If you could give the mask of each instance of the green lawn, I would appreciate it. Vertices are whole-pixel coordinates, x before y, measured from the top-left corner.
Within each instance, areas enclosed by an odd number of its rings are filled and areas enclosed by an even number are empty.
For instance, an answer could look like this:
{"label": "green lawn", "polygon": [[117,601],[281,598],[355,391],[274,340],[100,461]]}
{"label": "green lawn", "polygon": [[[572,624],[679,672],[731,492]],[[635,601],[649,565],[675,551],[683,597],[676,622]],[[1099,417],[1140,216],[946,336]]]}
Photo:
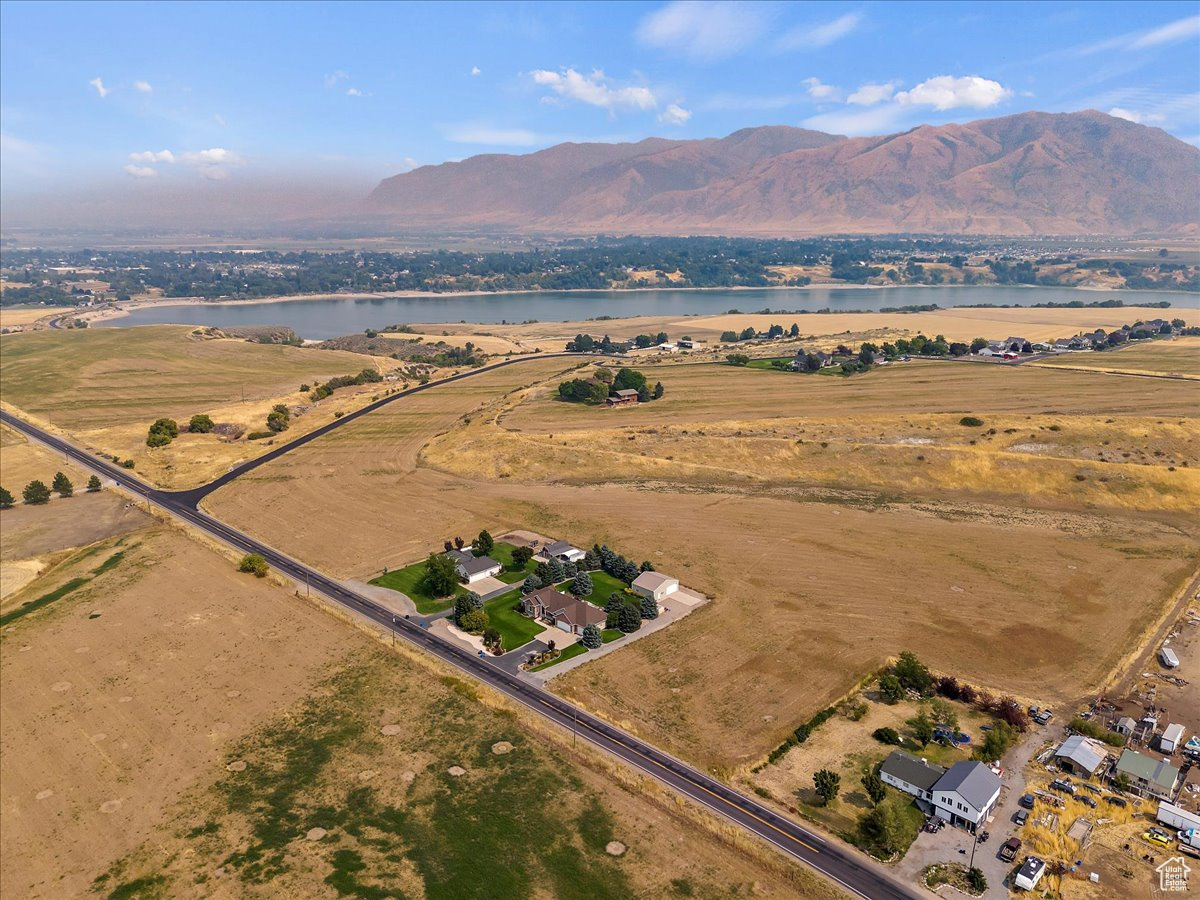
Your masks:
{"label": "green lawn", "polygon": [[521,582],[536,569],[537,564],[531,560],[523,569],[513,570],[512,552],[517,548],[509,543],[501,542],[495,542],[492,553],[488,554],[504,567],[502,572],[497,576],[498,580],[511,584]]}
{"label": "green lawn", "polygon": [[514,590],[486,602],[484,608],[488,615],[490,626],[501,632],[504,651],[513,650],[527,643],[546,630],[545,626],[521,614],[517,609],[520,598],[520,591]]}
{"label": "green lawn", "polygon": [[425,562],[423,561],[401,569],[395,570],[371,580],[370,584],[384,587],[404,593],[414,602],[419,613],[429,614],[443,610],[450,606],[458,593],[466,593],[461,587],[453,596],[439,598],[433,596],[424,588]]}
{"label": "green lawn", "polygon": [[790,364],[794,356],[787,356],[785,357],[757,358],[753,359],[747,364],[746,368],[766,369],[774,371],[785,371],[776,368],[771,363],[775,361],[783,361]]}
{"label": "green lawn", "polygon": [[625,636],[624,633],[617,629],[605,629],[602,633],[602,637],[603,643],[608,643]]}
{"label": "green lawn", "polygon": [[[636,601],[640,605],[640,598],[629,597],[623,593],[628,587],[624,582],[601,571],[588,572],[593,582],[593,593],[584,599],[602,608],[606,605],[611,594],[615,592],[621,593],[628,602]],[[570,579],[558,585],[559,590],[569,594]]]}
{"label": "green lawn", "polygon": [[563,650],[557,658],[551,661],[535,667],[532,671],[540,671],[580,655],[587,652],[587,648],[581,643],[577,642]]}

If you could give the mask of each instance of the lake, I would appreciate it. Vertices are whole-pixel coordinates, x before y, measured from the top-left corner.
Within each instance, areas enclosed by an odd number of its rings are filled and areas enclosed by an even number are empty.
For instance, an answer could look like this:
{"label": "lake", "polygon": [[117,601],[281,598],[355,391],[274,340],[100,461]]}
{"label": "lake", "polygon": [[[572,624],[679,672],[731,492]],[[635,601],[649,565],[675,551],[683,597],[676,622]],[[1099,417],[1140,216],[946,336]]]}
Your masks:
{"label": "lake", "polygon": [[600,317],[711,315],[735,309],[745,312],[772,311],[870,311],[888,307],[936,304],[943,308],[970,304],[1025,305],[1046,302],[1095,301],[1115,297],[1130,305],[1168,301],[1175,307],[1196,308],[1196,295],[1173,292],[1137,291],[1102,292],[1055,288],[952,286],[861,289],[832,287],[749,289],[545,292],[452,296],[327,298],[281,302],[213,303],[142,307],[125,316],[97,323],[106,328],[168,323],[212,326],[220,328],[271,325],[290,327],[303,338],[318,340],[404,323],[518,323],[526,321],[572,321]]}

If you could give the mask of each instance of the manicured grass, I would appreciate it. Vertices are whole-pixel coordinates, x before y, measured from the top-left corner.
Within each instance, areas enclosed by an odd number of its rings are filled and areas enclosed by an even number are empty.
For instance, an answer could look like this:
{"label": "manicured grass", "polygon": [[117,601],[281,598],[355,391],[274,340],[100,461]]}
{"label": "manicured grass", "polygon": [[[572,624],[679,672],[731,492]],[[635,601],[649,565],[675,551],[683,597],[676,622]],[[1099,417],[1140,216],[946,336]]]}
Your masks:
{"label": "manicured grass", "polygon": [[772,362],[778,361],[782,361],[790,363],[794,356],[780,357],[760,358],[752,359],[745,368],[766,369],[776,371],[786,371],[778,369],[772,365]]}
{"label": "manicured grass", "polygon": [[608,643],[625,636],[624,633],[617,629],[605,629],[602,633],[602,637],[603,643]]}
{"label": "manicured grass", "polygon": [[450,606],[457,595],[466,592],[459,588],[452,596],[440,598],[434,596],[425,589],[423,582],[426,570],[424,561],[397,570],[391,571],[370,581],[370,584],[381,586],[404,593],[414,602],[419,613],[428,614],[440,611]]}
{"label": "manicured grass", "polygon": [[513,563],[512,554],[516,547],[506,542],[496,542],[492,551],[489,555],[504,567],[502,572],[497,576],[498,580],[511,584],[521,582],[536,569],[537,564],[531,560],[523,569],[516,570],[512,569]]}
{"label": "manicured grass", "polygon": [[[624,582],[601,571],[588,572],[591,577],[593,584],[593,593],[584,599],[602,608],[606,605],[611,594],[615,592],[623,595],[627,601],[636,599],[623,594],[628,587]],[[569,588],[572,580],[569,579],[558,585],[558,589],[566,593],[570,593]]]}
{"label": "manicured grass", "polygon": [[560,656],[551,661],[535,667],[532,671],[540,671],[588,652],[588,649],[581,643],[577,642],[561,651]]}
{"label": "manicured grass", "polygon": [[543,625],[521,614],[517,608],[520,598],[519,591],[513,590],[486,602],[484,608],[489,617],[489,624],[502,634],[502,643],[505,651],[513,650],[527,643],[546,630]]}

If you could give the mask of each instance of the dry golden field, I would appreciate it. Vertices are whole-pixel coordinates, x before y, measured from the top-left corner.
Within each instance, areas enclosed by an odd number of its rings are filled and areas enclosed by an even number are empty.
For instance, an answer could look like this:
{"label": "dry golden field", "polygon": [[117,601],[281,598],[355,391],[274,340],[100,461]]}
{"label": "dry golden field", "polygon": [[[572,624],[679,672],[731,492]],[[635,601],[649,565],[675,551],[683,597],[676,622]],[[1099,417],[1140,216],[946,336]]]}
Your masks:
{"label": "dry golden field", "polygon": [[[840,338],[845,335],[943,334],[948,340],[967,341],[980,336],[999,340],[1015,334],[1033,341],[1072,336],[1080,331],[1101,328],[1110,330],[1135,321],[1165,316],[1163,309],[1140,307],[1096,308],[957,308],[922,313],[745,314],[702,316],[649,316],[601,321],[544,322],[521,325],[479,325],[452,323],[420,326],[429,333],[467,333],[484,330],[494,335],[518,339],[527,344],[540,342],[543,349],[562,349],[558,344],[582,332],[597,335],[608,334],[615,339],[629,339],[640,333],[666,331],[672,340],[686,335],[698,340],[716,341],[724,330],[740,331],[749,326],[764,331],[774,322],[788,327],[796,321],[803,336]],[[1169,309],[1169,318],[1183,318],[1189,325],[1200,325],[1200,310],[1183,307]],[[760,307],[772,306],[772,292],[762,291]]]}
{"label": "dry golden field", "polygon": [[[396,404],[277,461],[208,498],[209,511],[340,577],[364,577],[420,558],[454,534],[523,527],[582,543],[603,542],[675,575],[716,600],[672,627],[551,682],[556,688],[690,760],[730,770],[756,762],[792,728],[899,649],[920,648],[930,664],[998,690],[1058,703],[1090,692],[1141,637],[1199,562],[1192,494],[1196,399],[1185,383],[955,364],[915,364],[848,379],[676,364],[645,372],[668,385],[665,399],[636,409],[613,411],[563,405],[544,396],[561,378],[549,360],[488,377],[507,381],[484,392],[481,378]],[[971,430],[957,424],[962,414],[980,414],[986,425]],[[854,465],[864,480],[837,478],[838,466]],[[1088,448],[1121,458],[1121,463],[1087,459]]]}
{"label": "dry golden field", "polygon": [[72,311],[66,307],[37,307],[35,308],[0,308],[0,328],[13,328],[31,325],[40,319]]}
{"label": "dry golden field", "polygon": [[[743,840],[736,851],[668,800],[656,803],[618,783],[636,777],[570,754],[568,740],[507,711],[490,709],[471,687],[409,656],[395,654],[354,628],[272,584],[237,573],[232,562],[170,528],[154,525],[88,548],[25,589],[23,597],[42,596],[82,575],[93,580],[3,628],[0,662],[0,821],[0,893],[7,897],[58,897],[122,891],[121,896],[324,896],[337,874],[413,896],[522,896],[501,872],[482,867],[470,848],[487,847],[489,859],[527,859],[527,875],[550,883],[570,872],[595,878],[602,896],[662,896],[683,883],[708,891],[822,898],[838,895],[812,875]],[[268,855],[269,878],[247,852],[253,847]],[[540,839],[505,825],[515,813]],[[629,848],[619,859],[604,853],[610,839]],[[330,832],[319,842],[304,839],[314,826]],[[445,773],[454,764],[468,770],[458,782]],[[386,854],[370,839],[386,829]],[[359,875],[354,860],[364,855],[371,871]],[[492,753],[499,740],[512,744],[511,754]]]}
{"label": "dry golden field", "polygon": [[1195,376],[1200,377],[1200,337],[1179,337],[1174,339],[1139,343],[1116,350],[1099,353],[1072,353],[1049,359],[1039,364],[1059,367],[1093,369],[1114,372],[1125,372]]}
{"label": "dry golden field", "polygon": [[[205,337],[200,330],[185,326],[150,326],[136,329],[92,329],[84,331],[52,331],[6,336],[0,346],[0,400],[42,425],[49,425],[100,451],[135,460],[139,477],[165,488],[189,487],[209,481],[235,464],[263,453],[271,440],[286,440],[313,429],[388,389],[385,383],[343,388],[315,406],[299,388],[302,383],[315,384],[335,376],[356,374],[364,368],[395,369],[397,361],[341,351],[318,350]],[[171,445],[151,451],[144,445],[148,426],[160,416],[172,417],[184,426],[194,413],[207,413],[217,423],[240,427],[247,433],[265,430],[266,415],[280,402],[294,409],[291,429],[279,438],[250,442],[245,437],[230,441],[217,434],[181,434]]]}

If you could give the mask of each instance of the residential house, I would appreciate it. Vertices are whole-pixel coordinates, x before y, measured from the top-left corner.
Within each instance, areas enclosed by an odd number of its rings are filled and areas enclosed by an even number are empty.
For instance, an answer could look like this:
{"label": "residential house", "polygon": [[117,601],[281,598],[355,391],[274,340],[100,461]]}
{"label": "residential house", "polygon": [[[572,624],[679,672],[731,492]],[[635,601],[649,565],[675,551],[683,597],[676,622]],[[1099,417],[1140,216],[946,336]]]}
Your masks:
{"label": "residential house", "polygon": [[1168,724],[1161,737],[1159,746],[1161,752],[1169,754],[1175,753],[1183,743],[1184,731],[1184,725],[1177,723],[1173,724]]}
{"label": "residential house", "polygon": [[933,802],[933,787],[945,775],[947,770],[902,751],[894,751],[880,766],[879,774],[882,781],[887,784],[930,804]]}
{"label": "residential house", "polygon": [[667,596],[675,592],[680,587],[677,579],[652,571],[647,571],[640,574],[631,584],[633,591],[643,597],[650,598],[657,603],[662,601]]}
{"label": "residential house", "polygon": [[606,398],[606,404],[611,407],[627,405],[635,405],[639,402],[638,395],[638,391],[633,389],[623,389],[615,391],[613,395]]}
{"label": "residential house", "polygon": [[832,355],[820,350],[812,351],[800,350],[796,354],[791,364],[791,368],[796,371],[805,370],[807,363],[807,356],[811,352],[820,362],[822,368],[830,366],[834,364],[834,360]]}
{"label": "residential house", "polygon": [[1125,749],[1115,765],[1114,774],[1127,776],[1131,792],[1142,796],[1170,802],[1173,798],[1180,780],[1180,770],[1168,762],[1144,755],[1132,750]]}
{"label": "residential house", "polygon": [[983,347],[976,351],[976,355],[990,357],[1002,356],[1008,350],[1001,342],[990,341],[987,346]]}
{"label": "residential house", "polygon": [[468,549],[449,551],[446,555],[454,560],[458,574],[468,585],[489,577],[497,576],[502,570],[502,565],[492,558],[485,556],[475,557],[472,551]]}
{"label": "residential house", "polygon": [[1108,756],[1105,746],[1098,740],[1077,734],[1067,738],[1055,753],[1056,765],[1064,771],[1083,777],[1092,777],[1101,768]]}
{"label": "residential house", "polygon": [[935,814],[953,824],[962,826],[973,832],[989,817],[999,800],[1001,784],[1000,778],[989,766],[977,761],[961,761],[954,764],[933,787],[933,801]]}
{"label": "residential house", "polygon": [[706,343],[705,341],[687,338],[678,340],[678,346],[682,349],[694,349],[698,345],[702,345]]}
{"label": "residential house", "polygon": [[571,634],[580,634],[586,626],[591,625],[603,629],[607,619],[606,613],[601,609],[572,595],[562,593],[551,586],[547,586],[525,595],[520,602],[520,611],[528,617],[541,620]]}
{"label": "residential house", "polygon": [[1030,343],[1026,338],[1009,336],[1003,343],[1004,349],[1011,352],[1022,352],[1025,345]]}
{"label": "residential house", "polygon": [[587,554],[564,540],[557,540],[546,545],[541,554],[547,559],[556,558],[563,562],[581,562]]}

